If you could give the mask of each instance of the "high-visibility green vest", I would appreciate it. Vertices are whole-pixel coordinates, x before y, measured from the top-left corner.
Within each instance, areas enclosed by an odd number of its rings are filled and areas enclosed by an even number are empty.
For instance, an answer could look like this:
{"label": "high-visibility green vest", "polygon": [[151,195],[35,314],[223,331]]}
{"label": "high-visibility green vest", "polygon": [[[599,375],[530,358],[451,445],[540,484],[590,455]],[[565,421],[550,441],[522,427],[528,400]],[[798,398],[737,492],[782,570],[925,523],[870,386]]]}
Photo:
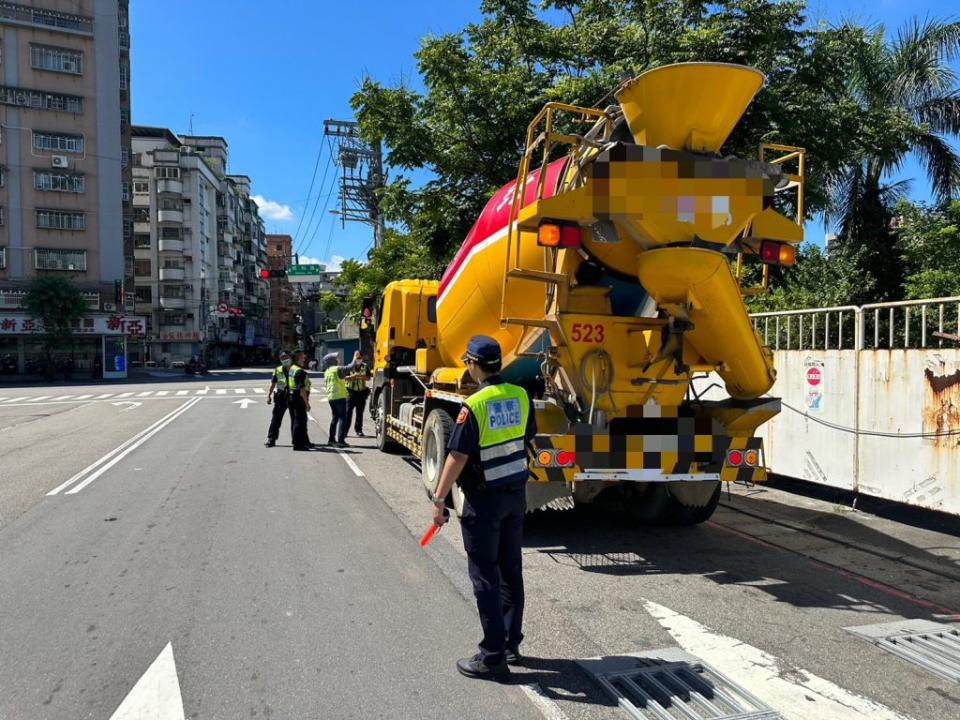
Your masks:
{"label": "high-visibility green vest", "polygon": [[296,391],[295,377],[297,373],[302,369],[295,364],[292,364],[290,368],[288,369],[287,384],[289,391],[292,393]]}
{"label": "high-visibility green vest", "polygon": [[521,387],[506,383],[500,383],[487,386],[467,398],[465,403],[478,423],[479,431],[480,459],[487,486],[512,485],[525,482],[529,475],[527,455],[524,441],[530,409],[530,402],[526,391]]}
{"label": "high-visibility green vest", "polygon": [[366,389],[366,381],[367,367],[365,363],[361,363],[360,365],[356,366],[352,374],[360,375],[363,376],[348,383],[348,387],[350,390],[359,391]]}
{"label": "high-visibility green vest", "polygon": [[339,374],[339,367],[335,365],[330,367],[326,370],[324,375],[326,392],[328,400],[338,400],[347,398],[347,391],[346,384]]}
{"label": "high-visibility green vest", "polygon": [[285,377],[286,372],[285,368],[281,365],[276,368],[274,372],[274,380],[277,384],[286,386],[286,382]]}

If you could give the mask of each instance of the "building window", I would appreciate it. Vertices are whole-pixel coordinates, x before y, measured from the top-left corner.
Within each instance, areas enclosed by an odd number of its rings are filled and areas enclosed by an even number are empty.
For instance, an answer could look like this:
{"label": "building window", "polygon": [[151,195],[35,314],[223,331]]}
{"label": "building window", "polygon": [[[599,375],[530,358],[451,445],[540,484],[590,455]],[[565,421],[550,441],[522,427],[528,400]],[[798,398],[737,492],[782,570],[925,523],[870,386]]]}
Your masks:
{"label": "building window", "polygon": [[85,180],[84,175],[63,173],[57,173],[50,171],[38,171],[34,170],[34,186],[36,190],[73,193],[85,193]]}
{"label": "building window", "polygon": [[130,183],[123,182],[121,186],[122,194],[122,203],[129,203],[130,199]]}
{"label": "building window", "polygon": [[4,211],[2,206],[0,206],[0,226],[4,225]]}
{"label": "building window", "polygon": [[142,277],[151,277],[151,261],[148,259],[135,259],[134,264],[134,275]]}
{"label": "building window", "polygon": [[125,146],[121,146],[121,168],[127,168],[129,161],[129,148]]}
{"label": "building window", "polygon": [[181,232],[181,228],[176,226],[164,226],[160,228],[160,238],[166,240],[178,240],[182,239]]}
{"label": "building window", "polygon": [[31,66],[36,69],[82,75],[83,67],[83,53],[78,50],[67,48],[30,44]]}
{"label": "building window", "polygon": [[33,132],[33,148],[37,151],[43,151],[64,152],[80,154],[84,153],[84,140],[83,136],[41,132]]}
{"label": "building window", "polygon": [[6,247],[0,247],[0,269],[6,269]]}
{"label": "building window", "polygon": [[125,62],[121,62],[119,68],[119,85],[120,89],[125,90],[128,88],[129,76],[129,65]]}
{"label": "building window", "polygon": [[134,189],[133,188],[134,195],[144,195],[149,194],[149,183],[146,181],[134,181],[133,185]]}
{"label": "building window", "polygon": [[152,303],[152,290],[151,286],[135,286],[135,301],[138,303]]}
{"label": "building window", "polygon": [[0,104],[27,107],[37,109],[61,112],[82,113],[83,109],[83,98],[79,96],[25,89],[9,86],[0,86]]}
{"label": "building window", "polygon": [[182,284],[174,285],[167,284],[162,286],[161,292],[161,296],[174,299],[180,299],[184,298],[184,287]]}
{"label": "building window", "polygon": [[175,166],[157,166],[155,169],[155,177],[159,179],[180,179],[180,168]]}
{"label": "building window", "polygon": [[76,211],[64,211],[48,209],[38,209],[36,212],[36,226],[41,229],[50,229],[79,231],[85,229],[85,213]]}
{"label": "building window", "polygon": [[137,249],[151,249],[151,236],[148,234],[136,234],[133,236],[134,248]]}
{"label": "building window", "polygon": [[130,124],[130,111],[126,109],[121,109],[120,116],[121,128],[122,130],[128,128]]}
{"label": "building window", "polygon": [[42,270],[86,271],[86,250],[48,249],[37,248],[35,252],[35,269]]}
{"label": "building window", "polygon": [[5,186],[6,166],[0,166],[0,188],[3,188]]}
{"label": "building window", "polygon": [[130,218],[123,218],[123,234],[125,239],[132,237],[133,233],[133,220]]}
{"label": "building window", "polygon": [[135,207],[133,210],[133,223],[150,223],[149,208],[145,207]]}
{"label": "building window", "polygon": [[160,199],[159,203],[160,205],[160,210],[183,210],[183,204],[182,199],[165,197]]}

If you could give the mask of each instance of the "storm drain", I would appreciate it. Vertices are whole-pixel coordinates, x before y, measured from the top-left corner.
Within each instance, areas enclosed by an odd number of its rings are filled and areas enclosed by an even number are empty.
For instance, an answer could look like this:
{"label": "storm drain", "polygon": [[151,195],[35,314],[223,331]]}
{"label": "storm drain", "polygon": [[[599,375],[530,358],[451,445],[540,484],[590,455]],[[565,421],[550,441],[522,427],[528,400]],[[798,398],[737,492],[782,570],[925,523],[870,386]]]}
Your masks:
{"label": "storm drain", "polygon": [[922,620],[911,620],[896,622],[845,628],[850,632],[893,654],[905,659],[938,676],[949,681],[960,682],[960,631],[959,627]]}
{"label": "storm drain", "polygon": [[576,662],[611,694],[623,711],[638,720],[782,720],[780,715],[749,692],[695,657],[677,648],[667,648],[647,652],[581,660]]}

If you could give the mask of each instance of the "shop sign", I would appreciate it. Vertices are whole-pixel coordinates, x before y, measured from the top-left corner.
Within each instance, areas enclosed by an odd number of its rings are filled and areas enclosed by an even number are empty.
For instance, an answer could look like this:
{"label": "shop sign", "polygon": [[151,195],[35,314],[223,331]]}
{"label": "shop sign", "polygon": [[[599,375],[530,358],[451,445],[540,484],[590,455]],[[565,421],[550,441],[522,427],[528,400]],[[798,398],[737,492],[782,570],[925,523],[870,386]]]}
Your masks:
{"label": "shop sign", "polygon": [[[144,318],[121,315],[98,315],[85,317],[75,320],[71,324],[71,331],[76,334],[83,335],[122,335],[139,336],[145,332],[146,323]],[[0,335],[41,334],[44,330],[42,321],[21,313],[1,313],[0,318]]]}
{"label": "shop sign", "polygon": [[164,342],[177,341],[201,341],[201,333],[198,331],[184,331],[182,332],[160,332],[159,337],[160,341]]}

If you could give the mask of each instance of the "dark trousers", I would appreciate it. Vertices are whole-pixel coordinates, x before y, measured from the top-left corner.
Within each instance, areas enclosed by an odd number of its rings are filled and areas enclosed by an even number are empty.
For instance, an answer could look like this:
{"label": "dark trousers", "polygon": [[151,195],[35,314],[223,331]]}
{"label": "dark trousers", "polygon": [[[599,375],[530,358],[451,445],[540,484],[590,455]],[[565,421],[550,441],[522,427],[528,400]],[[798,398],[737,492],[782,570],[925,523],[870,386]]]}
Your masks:
{"label": "dark trousers", "polygon": [[483,635],[479,648],[481,660],[488,664],[498,664],[503,660],[506,647],[517,649],[523,639],[522,628],[524,597],[521,545],[526,502],[525,487],[511,490],[486,490],[466,499],[461,524],[463,539],[468,558],[468,570],[475,594]]}
{"label": "dark trousers", "polygon": [[310,443],[307,433],[307,421],[308,421],[306,409],[303,399],[298,394],[290,397],[288,401],[292,420],[292,436],[294,448],[308,448]]}
{"label": "dark trousers", "polygon": [[347,398],[329,401],[332,417],[329,430],[329,443],[340,442],[344,442],[346,437],[348,421],[347,410]]}
{"label": "dark trousers", "polygon": [[362,430],[363,412],[370,392],[367,387],[362,390],[348,390],[348,405],[346,419],[346,426],[348,430],[351,423],[351,417],[355,415],[353,423],[355,432],[359,434]]}
{"label": "dark trousers", "polygon": [[278,390],[274,392],[272,415],[270,425],[268,431],[267,440],[271,442],[276,442],[284,416],[288,410],[287,395],[286,391]]}

